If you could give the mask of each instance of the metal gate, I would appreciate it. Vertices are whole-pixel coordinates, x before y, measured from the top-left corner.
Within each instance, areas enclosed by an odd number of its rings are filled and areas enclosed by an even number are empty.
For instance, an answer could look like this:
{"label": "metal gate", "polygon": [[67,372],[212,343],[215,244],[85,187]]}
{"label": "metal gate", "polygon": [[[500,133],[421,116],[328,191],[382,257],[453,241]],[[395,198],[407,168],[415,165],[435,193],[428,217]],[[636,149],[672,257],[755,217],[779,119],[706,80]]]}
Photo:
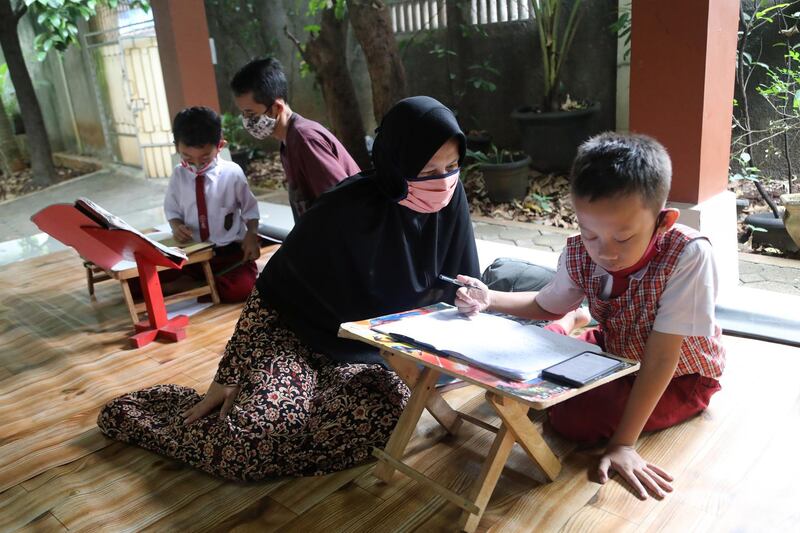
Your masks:
{"label": "metal gate", "polygon": [[120,2],[115,10],[98,6],[97,15],[92,22],[92,30],[81,34],[83,49],[92,74],[94,90],[101,116],[105,140],[114,161],[143,168],[147,177],[168,177],[172,171],[171,156],[174,151],[171,130],[171,121],[168,109],[152,14],[130,6],[125,2]]}

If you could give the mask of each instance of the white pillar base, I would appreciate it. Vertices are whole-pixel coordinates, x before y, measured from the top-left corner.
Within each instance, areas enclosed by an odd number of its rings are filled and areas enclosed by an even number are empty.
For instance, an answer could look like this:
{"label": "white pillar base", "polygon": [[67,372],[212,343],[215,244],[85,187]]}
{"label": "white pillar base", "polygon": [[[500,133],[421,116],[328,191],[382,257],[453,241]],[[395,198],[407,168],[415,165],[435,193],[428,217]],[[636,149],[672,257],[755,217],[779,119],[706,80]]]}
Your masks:
{"label": "white pillar base", "polygon": [[720,293],[736,288],[739,283],[738,256],[737,225],[735,194],[730,191],[724,191],[698,204],[692,204],[669,202],[666,206],[679,209],[681,214],[679,222],[699,231],[711,240],[719,277]]}

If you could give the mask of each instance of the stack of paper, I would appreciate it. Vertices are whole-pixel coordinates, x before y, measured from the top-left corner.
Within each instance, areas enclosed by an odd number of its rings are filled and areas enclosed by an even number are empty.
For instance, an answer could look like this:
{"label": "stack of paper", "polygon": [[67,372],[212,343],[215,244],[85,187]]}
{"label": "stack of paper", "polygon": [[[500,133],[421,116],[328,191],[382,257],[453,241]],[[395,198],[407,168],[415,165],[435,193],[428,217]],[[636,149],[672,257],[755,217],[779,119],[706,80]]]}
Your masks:
{"label": "stack of paper", "polygon": [[599,347],[574,338],[558,334],[534,325],[524,325],[509,319],[484,313],[471,317],[464,316],[454,308],[423,315],[417,315],[371,328],[381,333],[387,334],[398,340],[458,358],[496,374],[512,379],[525,381],[539,376],[541,370],[584,352],[603,353]]}

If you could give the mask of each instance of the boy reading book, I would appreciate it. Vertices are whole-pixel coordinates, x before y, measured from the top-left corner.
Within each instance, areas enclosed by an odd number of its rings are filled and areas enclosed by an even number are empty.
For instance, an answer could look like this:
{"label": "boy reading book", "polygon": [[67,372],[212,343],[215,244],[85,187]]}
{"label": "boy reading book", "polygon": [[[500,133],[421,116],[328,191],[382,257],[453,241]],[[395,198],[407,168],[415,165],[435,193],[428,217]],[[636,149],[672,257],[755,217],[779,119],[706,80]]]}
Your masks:
{"label": "boy reading book", "polygon": [[[214,243],[215,255],[210,264],[221,300],[225,302],[243,302],[253,289],[257,275],[256,259],[260,256],[259,238],[257,233],[259,217],[258,205],[241,168],[235,163],[219,159],[218,153],[225,143],[222,137],[221,122],[217,113],[207,107],[191,107],[178,112],[173,123],[173,132],[176,149],[181,157],[181,162],[172,172],[164,203],[164,210],[175,238],[180,244],[193,241]],[[192,272],[190,266],[186,274],[202,279],[202,271]]]}
{"label": "boy reading book", "polygon": [[708,239],[691,229],[676,223],[679,211],[664,208],[671,184],[671,162],[664,147],[649,137],[606,132],[587,141],[580,148],[571,172],[571,197],[582,233],[569,239],[553,280],[538,293],[507,293],[491,291],[477,279],[459,276],[473,287],[458,289],[456,304],[463,313],[472,314],[489,309],[532,319],[557,320],[547,328],[565,334],[589,321],[586,313],[575,311],[586,297],[591,314],[599,324],[581,337],[616,355],[641,361],[639,375],[621,378],[549,408],[549,420],[555,430],[569,438],[587,442],[610,439],[599,465],[600,482],[607,481],[609,469],[617,470],[643,500],[649,491],[658,498],[671,489],[672,476],[640,456],[634,447],[641,432],[667,428],[698,414],[707,407],[711,396],[721,388],[718,381],[725,364],[725,352],[720,339],[721,331],[715,319],[714,308],[717,291],[717,273]]}

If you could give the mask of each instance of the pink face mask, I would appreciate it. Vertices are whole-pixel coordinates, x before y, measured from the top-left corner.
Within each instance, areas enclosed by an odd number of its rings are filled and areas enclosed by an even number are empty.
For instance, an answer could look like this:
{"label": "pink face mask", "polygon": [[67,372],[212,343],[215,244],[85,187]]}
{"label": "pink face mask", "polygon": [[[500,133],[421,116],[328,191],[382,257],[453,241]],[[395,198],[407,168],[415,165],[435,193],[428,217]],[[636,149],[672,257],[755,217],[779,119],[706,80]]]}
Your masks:
{"label": "pink face mask", "polygon": [[420,181],[408,181],[408,194],[406,198],[398,202],[401,205],[420,213],[432,213],[437,212],[448,205],[456,189],[459,179],[459,168],[440,177],[430,178]]}

